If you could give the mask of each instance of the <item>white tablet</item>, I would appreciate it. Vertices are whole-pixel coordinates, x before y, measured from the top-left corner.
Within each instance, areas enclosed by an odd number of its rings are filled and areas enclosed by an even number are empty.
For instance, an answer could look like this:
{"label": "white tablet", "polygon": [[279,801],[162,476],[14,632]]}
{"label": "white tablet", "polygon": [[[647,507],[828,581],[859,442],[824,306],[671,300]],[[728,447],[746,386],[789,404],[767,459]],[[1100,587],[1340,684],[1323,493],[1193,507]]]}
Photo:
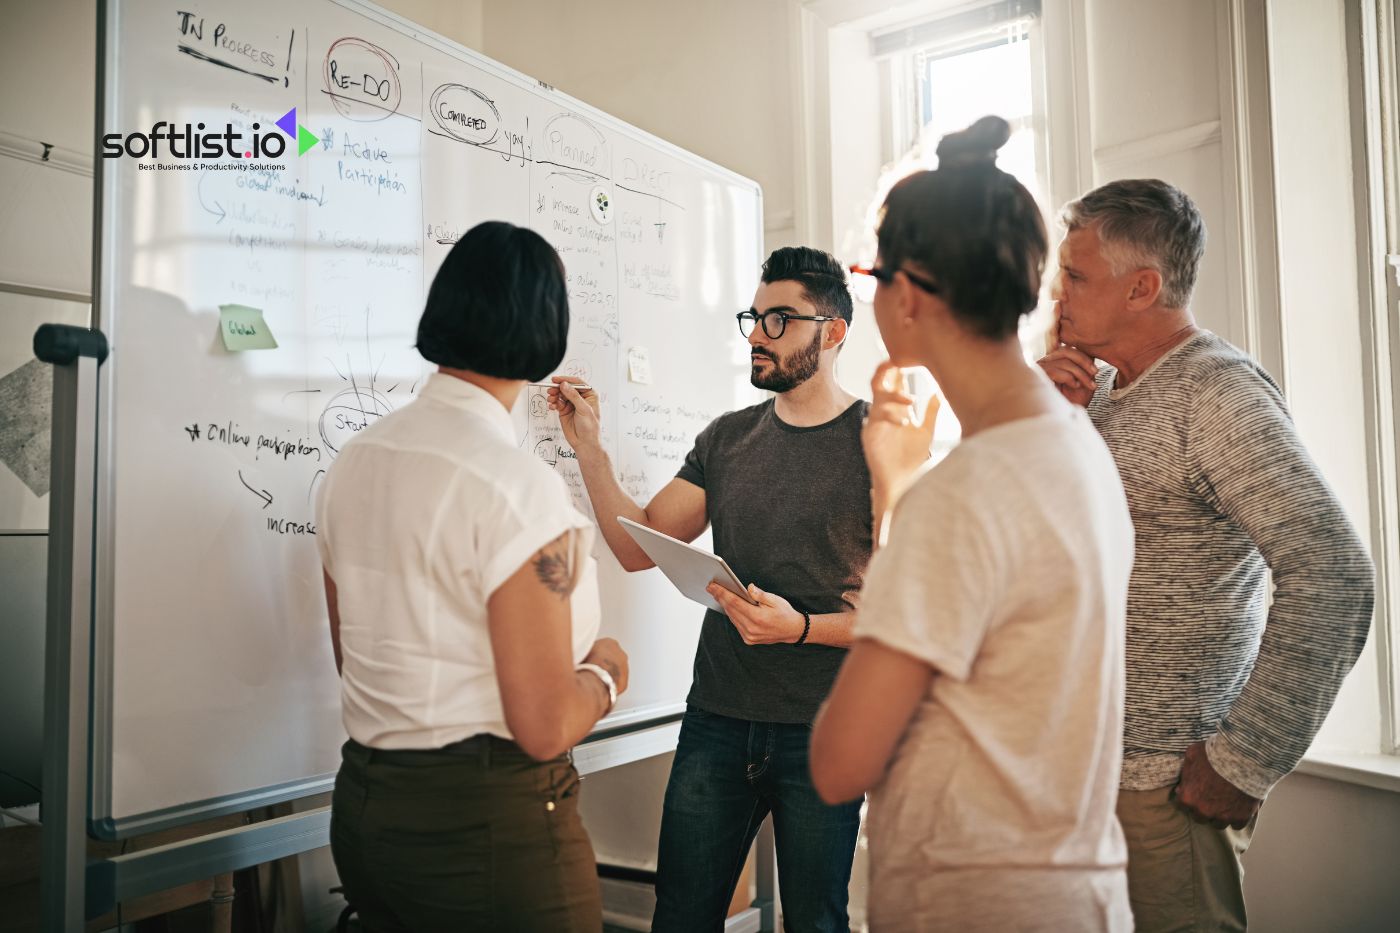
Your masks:
{"label": "white tablet", "polygon": [[759,605],[747,592],[745,586],[723,559],[714,554],[664,534],[624,517],[617,518],[633,539],[655,563],[682,594],[694,601],[716,611],[723,611],[717,602],[705,589],[712,582],[717,583],[753,605]]}

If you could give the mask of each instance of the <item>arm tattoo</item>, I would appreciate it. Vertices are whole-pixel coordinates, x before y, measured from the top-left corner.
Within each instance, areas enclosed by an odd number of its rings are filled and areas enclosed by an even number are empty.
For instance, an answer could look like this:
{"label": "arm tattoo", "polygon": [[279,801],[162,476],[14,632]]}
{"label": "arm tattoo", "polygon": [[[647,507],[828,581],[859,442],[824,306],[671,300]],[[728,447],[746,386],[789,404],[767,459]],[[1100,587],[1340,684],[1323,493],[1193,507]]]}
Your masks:
{"label": "arm tattoo", "polygon": [[549,591],[563,600],[567,600],[574,589],[576,579],[571,567],[572,533],[566,533],[541,549],[536,555],[533,564],[538,579]]}

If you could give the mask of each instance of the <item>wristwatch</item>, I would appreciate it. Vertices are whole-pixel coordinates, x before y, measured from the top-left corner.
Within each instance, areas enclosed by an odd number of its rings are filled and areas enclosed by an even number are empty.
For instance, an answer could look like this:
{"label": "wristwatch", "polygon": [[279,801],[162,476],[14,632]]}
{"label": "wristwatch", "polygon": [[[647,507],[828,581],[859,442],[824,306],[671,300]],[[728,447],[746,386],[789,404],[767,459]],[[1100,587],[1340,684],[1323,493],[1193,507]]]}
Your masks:
{"label": "wristwatch", "polygon": [[617,687],[614,678],[606,669],[599,665],[585,662],[576,666],[576,671],[590,671],[598,677],[606,688],[609,696],[609,711],[615,705],[617,697]]}

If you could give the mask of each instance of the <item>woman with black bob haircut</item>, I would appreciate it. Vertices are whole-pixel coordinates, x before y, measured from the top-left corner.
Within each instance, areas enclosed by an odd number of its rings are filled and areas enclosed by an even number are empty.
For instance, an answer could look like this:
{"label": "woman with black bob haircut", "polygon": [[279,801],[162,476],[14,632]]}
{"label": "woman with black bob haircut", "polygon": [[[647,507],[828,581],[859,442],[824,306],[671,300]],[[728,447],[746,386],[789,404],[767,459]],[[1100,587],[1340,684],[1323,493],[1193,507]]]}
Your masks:
{"label": "woman with black bob haircut", "polygon": [[411,403],[362,429],[342,450],[319,487],[318,536],[347,740],[332,800],[331,848],[346,894],[368,931],[496,930],[598,933],[603,925],[595,857],[578,812],[579,778],[567,754],[611,708],[629,680],[626,655],[613,639],[597,639],[600,617],[590,520],[575,509],[560,477],[517,444],[511,412],[525,384],[550,374],[565,354],[569,315],[564,269],[555,251],[536,233],[504,222],[477,225],[454,246],[434,279],[418,331],[418,350],[438,366]]}
{"label": "woman with black bob haircut", "polygon": [[[1121,753],[1126,595],[1133,551],[1133,529],[1113,459],[1083,410],[1067,403],[1040,370],[1026,360],[1016,335],[1021,316],[1036,307],[1047,246],[1041,213],[1025,188],[995,165],[996,152],[1010,137],[1006,121],[990,116],[940,142],[940,168],[904,178],[889,191],[879,229],[874,312],[890,358],[876,370],[870,414],[862,438],[873,481],[876,540],[890,510],[888,541],[875,554],[865,579],[852,649],[815,728],[810,750],[814,784],[829,804],[869,792],[871,930],[1126,931],[1132,928],[1125,872],[1126,850],[1115,812]],[[917,422],[897,380],[897,367],[926,366],[962,425],[962,441],[935,467],[925,470],[939,400]]]}
{"label": "woman with black bob haircut", "polygon": [[418,329],[416,348],[424,358],[441,366],[499,378],[539,381],[554,371],[565,355],[569,324],[568,290],[562,263],[554,249],[536,232],[504,222],[492,221],[477,225],[457,242],[435,276]]}

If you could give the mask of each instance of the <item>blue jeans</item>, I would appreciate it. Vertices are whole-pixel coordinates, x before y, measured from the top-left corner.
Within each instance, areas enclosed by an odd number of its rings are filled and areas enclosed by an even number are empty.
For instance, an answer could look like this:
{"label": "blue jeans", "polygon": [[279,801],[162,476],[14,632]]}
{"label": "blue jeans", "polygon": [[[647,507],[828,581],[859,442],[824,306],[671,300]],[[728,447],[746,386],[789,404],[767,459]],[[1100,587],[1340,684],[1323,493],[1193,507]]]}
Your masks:
{"label": "blue jeans", "polygon": [[665,799],[659,846],[654,933],[722,930],[725,914],[753,840],[766,814],[773,814],[780,894],[786,931],[848,933],[847,905],[849,881],[859,826],[861,801],[834,806],[823,804],[812,785],[808,762],[811,726],[738,720],[690,707],[685,714]]}

